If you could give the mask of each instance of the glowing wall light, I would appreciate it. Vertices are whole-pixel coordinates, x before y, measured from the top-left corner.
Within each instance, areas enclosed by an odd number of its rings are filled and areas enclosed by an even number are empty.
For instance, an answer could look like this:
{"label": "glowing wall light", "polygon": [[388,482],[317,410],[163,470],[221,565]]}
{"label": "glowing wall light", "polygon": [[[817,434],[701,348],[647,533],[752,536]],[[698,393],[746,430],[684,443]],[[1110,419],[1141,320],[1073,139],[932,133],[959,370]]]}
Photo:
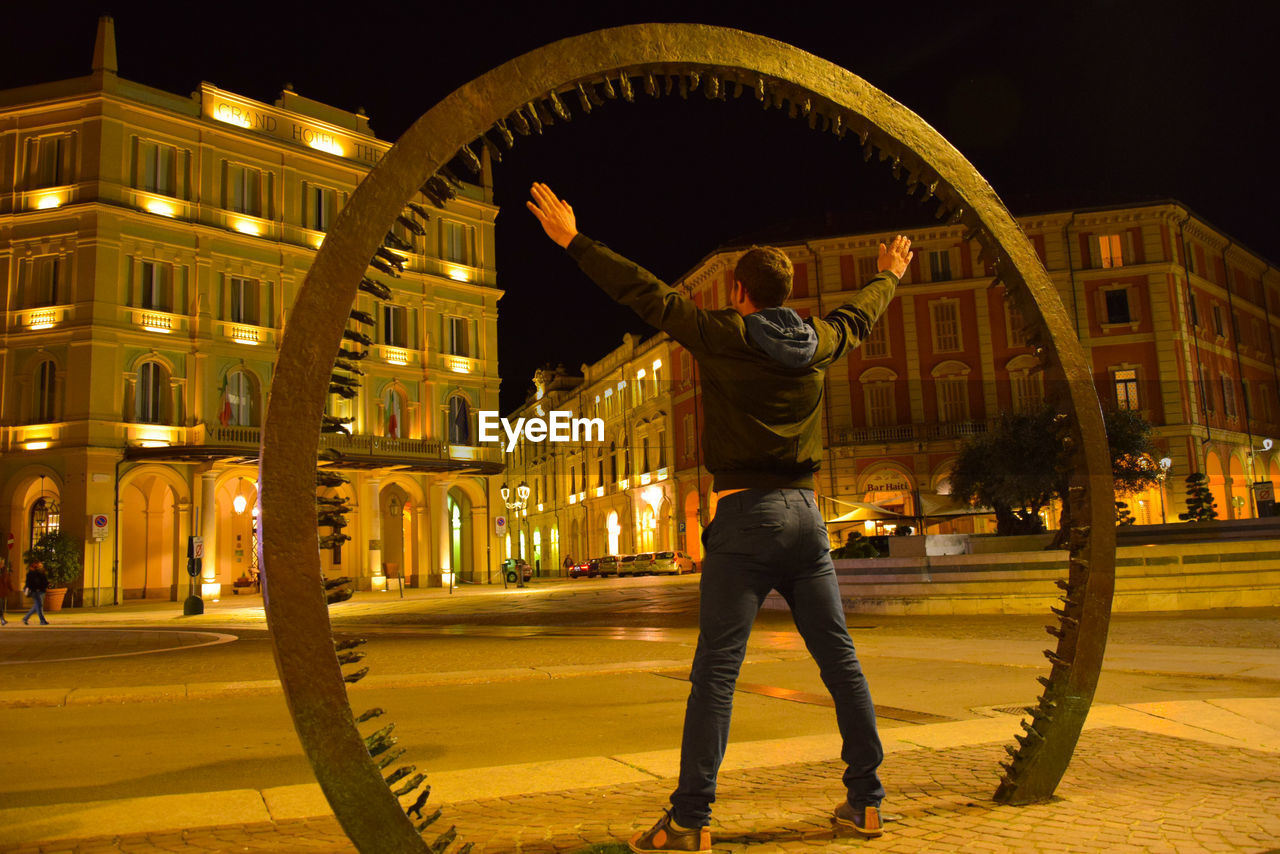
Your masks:
{"label": "glowing wall light", "polygon": [[153,199],[147,201],[144,206],[146,210],[154,214],[172,218],[176,216],[176,209],[170,204],[160,200]]}
{"label": "glowing wall light", "polygon": [[63,197],[59,194],[47,194],[38,198],[36,204],[37,209],[45,210],[59,207],[63,202]]}
{"label": "glowing wall light", "polygon": [[389,347],[384,350],[385,359],[388,363],[401,366],[409,364],[409,355],[407,351],[402,349]]}
{"label": "glowing wall light", "polygon": [[27,325],[29,330],[40,330],[50,328],[55,325],[57,315],[55,311],[51,310],[32,311],[28,316],[28,321]]}
{"label": "glowing wall light", "polygon": [[236,219],[232,221],[232,228],[241,233],[253,236],[260,236],[263,230],[261,225],[253,220],[243,219]]}
{"label": "glowing wall light", "polygon": [[469,282],[471,279],[471,274],[466,268],[454,266],[450,266],[446,268],[447,274],[452,280],[463,282]]}
{"label": "glowing wall light", "polygon": [[48,441],[42,440],[40,441],[29,441],[24,443],[24,448],[27,450],[40,450],[47,449],[52,444]]}
{"label": "glowing wall light", "polygon": [[446,364],[449,370],[460,373],[471,373],[471,365],[468,359],[461,357],[446,357]]}
{"label": "glowing wall light", "polygon": [[314,136],[308,143],[309,147],[339,156],[344,156],[344,151],[342,147],[334,138],[327,136]]}

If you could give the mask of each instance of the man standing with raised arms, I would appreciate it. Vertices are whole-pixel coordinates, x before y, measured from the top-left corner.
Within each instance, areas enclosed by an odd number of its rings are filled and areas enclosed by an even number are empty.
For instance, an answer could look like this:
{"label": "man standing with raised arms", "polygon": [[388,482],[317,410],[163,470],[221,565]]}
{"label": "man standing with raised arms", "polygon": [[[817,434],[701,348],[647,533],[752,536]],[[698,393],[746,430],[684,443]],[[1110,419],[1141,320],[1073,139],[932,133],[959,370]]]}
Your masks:
{"label": "man standing with raised arms", "polygon": [[771,589],[781,593],[834,701],[843,745],[847,799],[834,810],[835,822],[869,838],[883,834],[879,806],[885,793],[876,772],[883,757],[869,691],[847,629],[824,523],[813,496],[814,475],[821,465],[821,406],[826,368],[865,339],[888,305],[913,255],[906,236],[879,246],[878,274],[845,304],[820,320],[804,319],[783,304],[792,287],[792,263],[775,247],[751,247],[736,265],[729,309],[705,311],[645,270],[578,232],[573,209],[543,184],[534,183],[527,205],[546,231],[608,295],[688,349],[700,364],[705,418],[702,449],[719,498],[715,518],[702,534],[706,550],[701,576],[699,629],[683,732],[679,782],[670,799],[672,808],[649,830],[630,839],[630,848],[638,854],[668,851],[711,851],[709,821],[719,768],[727,745],[734,689],[754,619]]}

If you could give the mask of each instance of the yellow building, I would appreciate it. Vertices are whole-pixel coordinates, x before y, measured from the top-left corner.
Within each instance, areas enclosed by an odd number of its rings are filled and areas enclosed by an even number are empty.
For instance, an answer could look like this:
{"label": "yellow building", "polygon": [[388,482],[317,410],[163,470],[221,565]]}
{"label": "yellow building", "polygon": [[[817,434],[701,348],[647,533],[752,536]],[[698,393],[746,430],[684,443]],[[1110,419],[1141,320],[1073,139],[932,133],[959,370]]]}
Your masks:
{"label": "yellow building", "polygon": [[532,441],[523,437],[506,456],[506,472],[498,478],[514,492],[522,481],[530,487],[526,507],[512,511],[502,554],[523,557],[543,576],[563,574],[565,558],[580,562],[596,556],[672,550],[677,547],[671,414],[670,358],[673,342],[663,333],[643,339],[627,333],[622,345],[595,363],[581,366],[582,376],[568,376],[562,369],[538,371],[534,378],[535,393],[522,407],[505,417],[513,424],[519,419],[550,419],[553,412],[564,412],[574,419],[601,419],[598,434],[582,430],[577,441]]}
{"label": "yellow building", "polygon": [[[1103,406],[1137,410],[1151,424],[1158,458],[1170,461],[1162,486],[1126,498],[1137,523],[1175,522],[1186,507],[1186,475],[1205,473],[1221,519],[1249,518],[1266,512],[1269,484],[1280,483],[1280,455],[1265,439],[1280,439],[1280,274],[1270,262],[1242,246],[1176,201],[1053,213],[1018,218],[1051,275],[1090,361]],[[1044,398],[1044,386],[1018,316],[961,228],[935,225],[910,230],[915,257],[886,314],[864,345],[829,371],[824,406],[825,463],[817,487],[828,520],[850,514],[855,502],[873,502],[904,514],[914,528],[924,523],[928,531],[994,531],[990,518],[961,516],[949,498],[948,478],[964,438],[985,431],[1002,411],[1028,409]],[[791,305],[805,316],[826,314],[874,275],[878,244],[892,235],[869,233],[780,242],[796,266]],[[682,547],[697,555],[699,524],[713,515],[710,477],[701,466],[696,379],[688,352],[672,347],[678,503],[686,534]],[[726,308],[734,264],[745,247],[729,247],[711,254],[676,283],[705,308]],[[1057,524],[1056,507],[1043,514],[1049,528]],[[844,530],[859,524],[831,525],[842,543]]]}
{"label": "yellow building", "polygon": [[[256,569],[254,517],[259,436],[276,353],[291,305],[319,244],[349,194],[391,144],[375,137],[366,116],[318,103],[287,88],[273,105],[257,102],[205,83],[189,97],[165,92],[119,77],[111,19],[100,22],[90,76],[0,92],[0,277],[7,298],[0,344],[0,516],[14,543],[8,556],[14,561],[44,531],[57,526],[86,543],[82,603],[92,605],[140,597],[185,598],[187,536],[204,537],[203,588],[213,596]],[[443,209],[431,208],[421,234],[397,224],[403,275],[368,274],[392,290],[389,301],[361,292],[354,306],[375,322],[350,326],[369,335],[361,385],[352,400],[333,395],[330,414],[351,419],[351,435],[323,434],[324,465],[351,480],[338,491],[351,504],[347,543],[326,552],[326,571],[356,577],[360,588],[382,588],[386,571],[421,585],[485,577],[491,537],[486,474],[500,470],[500,453],[477,445],[475,412],[498,407],[494,207],[487,159],[480,184],[466,184]],[[98,540],[92,536],[92,517],[106,517]]]}

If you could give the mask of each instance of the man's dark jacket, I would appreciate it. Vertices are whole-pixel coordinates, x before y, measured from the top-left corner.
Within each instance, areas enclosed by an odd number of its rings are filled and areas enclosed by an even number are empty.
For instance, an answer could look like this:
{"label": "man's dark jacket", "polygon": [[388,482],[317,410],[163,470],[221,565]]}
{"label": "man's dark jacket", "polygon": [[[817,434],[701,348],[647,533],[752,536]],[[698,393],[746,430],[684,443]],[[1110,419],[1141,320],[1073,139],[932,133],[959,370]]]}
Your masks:
{"label": "man's dark jacket", "polygon": [[713,490],[748,488],[813,488],[813,475],[820,467],[822,452],[820,429],[825,370],[837,359],[861,343],[892,300],[898,279],[891,271],[881,272],[842,306],[820,319],[802,319],[794,310],[784,307],[764,309],[744,318],[734,309],[704,310],[646,270],[579,233],[566,248],[584,272],[614,300],[633,309],[644,321],[668,334],[691,352],[700,364],[705,421],[702,442],[705,464],[714,477]]}
{"label": "man's dark jacket", "polygon": [[47,576],[43,571],[36,569],[29,569],[25,577],[24,584],[24,588],[32,593],[48,591],[48,581]]}

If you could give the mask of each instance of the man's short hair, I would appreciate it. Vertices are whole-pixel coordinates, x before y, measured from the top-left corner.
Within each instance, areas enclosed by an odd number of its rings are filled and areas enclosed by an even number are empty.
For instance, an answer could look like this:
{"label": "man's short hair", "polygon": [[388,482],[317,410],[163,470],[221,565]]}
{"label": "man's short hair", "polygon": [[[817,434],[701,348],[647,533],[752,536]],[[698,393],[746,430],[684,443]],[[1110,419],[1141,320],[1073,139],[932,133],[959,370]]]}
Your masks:
{"label": "man's short hair", "polygon": [[783,304],[791,292],[793,275],[793,266],[787,255],[777,248],[770,246],[753,246],[739,259],[734,272],[735,280],[743,285],[753,305],[759,309],[775,307]]}

